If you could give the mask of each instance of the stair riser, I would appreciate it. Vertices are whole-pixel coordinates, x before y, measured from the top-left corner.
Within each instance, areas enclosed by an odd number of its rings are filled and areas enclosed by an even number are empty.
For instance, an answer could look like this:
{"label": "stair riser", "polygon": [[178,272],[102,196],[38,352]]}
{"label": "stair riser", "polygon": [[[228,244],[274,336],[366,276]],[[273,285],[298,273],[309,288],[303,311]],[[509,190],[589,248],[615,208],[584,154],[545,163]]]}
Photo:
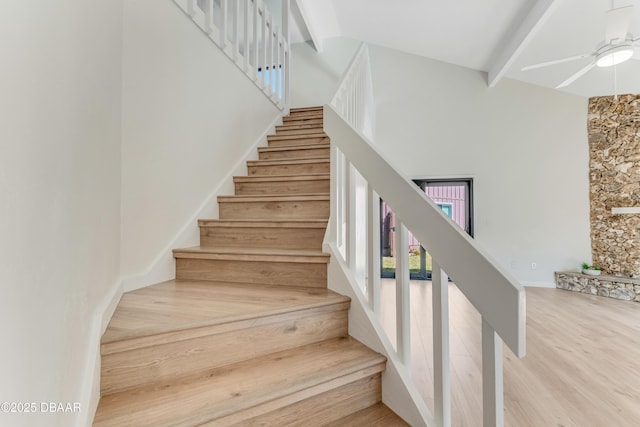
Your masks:
{"label": "stair riser", "polygon": [[[105,395],[145,385],[167,382],[217,367],[254,358],[268,354],[347,335],[348,304],[335,304],[330,306],[270,316],[206,328],[207,335],[189,339],[182,339],[180,333],[173,333],[167,343],[102,356],[101,394]],[[193,331],[183,331],[185,335]]]}
{"label": "stair riser", "polygon": [[220,219],[323,219],[329,217],[329,200],[312,200],[310,201],[284,201],[262,202],[258,201],[254,202],[219,202],[219,213]]}
{"label": "stair riser", "polygon": [[323,133],[323,125],[318,125],[314,127],[294,128],[281,128],[276,131],[276,135],[280,136],[291,135],[305,135],[311,133]]}
{"label": "stair riser", "polygon": [[176,263],[176,279],[202,280],[221,281],[256,284],[326,288],[327,267],[326,263],[298,262],[248,261],[182,258],[177,258]]}
{"label": "stair riser", "polygon": [[285,117],[283,117],[283,119],[288,117],[294,120],[296,119],[307,118],[322,118],[323,116],[323,110],[311,110],[307,111],[302,111],[292,112],[289,116]]}
{"label": "stair riser", "polygon": [[322,118],[300,119],[294,119],[285,117],[284,119],[283,117],[283,127],[302,125],[308,126],[309,125],[318,125],[322,126],[323,124],[323,120]]}
{"label": "stair riser", "polygon": [[248,172],[249,176],[264,176],[287,175],[320,174],[318,173],[330,173],[330,166],[329,162],[319,162],[317,163],[291,164],[277,165],[268,165],[254,164],[248,166]]}
{"label": "stair riser", "polygon": [[329,193],[330,189],[329,178],[321,180],[317,179],[306,181],[297,180],[293,181],[261,182],[244,182],[235,184],[235,195],[253,195],[284,194],[290,195],[299,194],[324,193]]}
{"label": "stair riser", "polygon": [[219,427],[236,425],[249,426],[319,426],[339,419],[377,403],[381,400],[381,373],[374,373],[364,376],[360,373],[355,373],[344,378],[332,381],[328,384],[319,386],[252,407],[225,417],[202,424],[202,426]]}
{"label": "stair riser", "polygon": [[311,106],[309,107],[294,107],[289,110],[290,114],[296,114],[300,112],[307,112],[312,111],[321,112],[324,110],[324,106]]}
{"label": "stair riser", "polygon": [[329,136],[325,138],[311,138],[311,142],[304,139],[289,139],[277,140],[269,142],[268,147],[271,148],[296,147],[307,147],[310,145],[322,145],[326,144],[328,148],[330,141]]}
{"label": "stair riser", "polygon": [[313,425],[322,425],[342,418],[360,410],[365,409],[381,401],[381,375],[377,374],[370,377],[358,380],[330,391],[325,392],[289,406],[243,421],[242,425],[247,427],[271,425],[275,426],[302,427]]}
{"label": "stair riser", "polygon": [[283,125],[279,125],[275,127],[276,133],[280,133],[281,131],[309,129],[313,129],[315,134],[315,129],[319,132],[323,132],[323,121],[319,120],[314,123],[314,122],[310,120],[309,123],[293,123],[289,122]]}
{"label": "stair riser", "polygon": [[291,149],[276,151],[259,151],[259,159],[262,160],[285,159],[302,158],[307,158],[330,157],[330,148],[328,145],[327,147],[308,149]]}
{"label": "stair riser", "polygon": [[288,228],[282,227],[276,228],[270,227],[266,228],[250,227],[246,228],[232,227],[200,227],[200,245],[203,247],[212,247],[219,246],[230,247],[288,249],[321,250],[326,229],[322,228]]}
{"label": "stair riser", "polygon": [[330,141],[329,137],[325,136],[311,137],[306,137],[302,136],[299,138],[295,138],[291,139],[287,138],[283,139],[279,139],[278,137],[268,138],[268,146],[271,147],[296,146],[300,146],[322,144],[328,144]]}

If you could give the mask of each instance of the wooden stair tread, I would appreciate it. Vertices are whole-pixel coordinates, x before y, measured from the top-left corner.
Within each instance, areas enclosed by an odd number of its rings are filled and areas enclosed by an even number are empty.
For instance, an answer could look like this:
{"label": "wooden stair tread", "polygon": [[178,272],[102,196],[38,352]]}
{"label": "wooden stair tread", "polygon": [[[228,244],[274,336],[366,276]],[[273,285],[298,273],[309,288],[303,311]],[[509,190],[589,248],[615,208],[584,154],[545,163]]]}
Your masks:
{"label": "wooden stair tread", "polygon": [[312,138],[326,138],[329,136],[323,132],[316,132],[312,133],[298,135],[268,135],[267,140],[294,140]]}
{"label": "wooden stair tread", "polygon": [[312,116],[310,117],[283,117],[283,126],[293,125],[298,124],[323,124],[323,116]]}
{"label": "wooden stair tread", "polygon": [[324,107],[325,106],[309,106],[307,107],[300,107],[290,108],[289,110],[290,114],[294,114],[298,112],[311,111],[323,111]]}
{"label": "wooden stair tread", "polygon": [[320,120],[319,122],[309,123],[292,124],[290,123],[284,122],[283,125],[277,125],[275,128],[277,132],[284,130],[291,130],[314,129],[323,129],[323,124]]}
{"label": "wooden stair tread", "polygon": [[182,280],[171,280],[166,282],[129,292],[124,293],[108,327],[102,338],[103,351],[108,344],[120,341],[189,329],[222,324],[294,311],[350,302],[349,298],[326,289],[281,286],[277,285],[248,284],[208,281]]}
{"label": "wooden stair tread", "polygon": [[323,229],[326,228],[328,220],[326,219],[292,220],[287,219],[283,220],[262,220],[240,219],[230,219],[226,220],[214,219],[200,219],[198,222],[200,227],[227,227],[250,228],[319,228]]}
{"label": "wooden stair tread", "polygon": [[245,258],[258,261],[265,259],[276,261],[280,260],[290,262],[297,262],[303,260],[306,262],[328,262],[330,255],[321,251],[309,250],[298,250],[254,248],[238,248],[232,247],[228,248],[222,247],[197,247],[174,249],[173,252],[175,258],[193,258],[195,257],[205,259],[230,259],[239,260]]}
{"label": "wooden stair tread", "polygon": [[258,160],[253,160],[247,161],[247,166],[269,166],[292,165],[304,164],[323,163],[329,163],[331,158],[324,156],[322,157],[305,158],[295,159],[280,159]]}
{"label": "wooden stair tread", "polygon": [[311,150],[327,148],[331,145],[328,143],[321,143],[317,144],[313,144],[303,145],[285,145],[273,147],[259,147],[257,152],[278,152],[294,150],[296,151],[303,150]]}
{"label": "wooden stair tread", "polygon": [[361,426],[376,427],[393,427],[410,426],[383,403],[379,403],[377,404],[331,423],[325,425],[325,427],[357,427]]}
{"label": "wooden stair tread", "polygon": [[322,120],[323,118],[323,111],[322,113],[318,112],[315,113],[299,114],[290,115],[282,117],[282,121],[285,122],[289,121],[300,120],[306,118],[312,118]]}
{"label": "wooden stair tread", "polygon": [[272,410],[301,400],[309,396],[343,383],[349,383],[360,377],[369,376],[384,369],[385,357],[374,352],[352,338],[341,338],[284,351],[221,367],[196,375],[166,384],[155,385],[105,396],[101,400],[94,422],[94,426],[120,426],[197,425],[247,410],[250,417],[257,414],[251,408],[263,405],[263,411]]}
{"label": "wooden stair tread", "polygon": [[329,193],[325,194],[311,193],[312,194],[280,195],[245,195],[223,196],[218,196],[218,202],[236,202],[240,203],[245,202],[255,202],[278,201],[325,201],[329,200]]}
{"label": "wooden stair tread", "polygon": [[326,180],[330,178],[330,174],[326,173],[318,173],[316,174],[292,175],[271,175],[263,176],[265,175],[247,176],[237,176],[233,178],[235,182],[267,182],[282,181],[286,182],[295,181]]}

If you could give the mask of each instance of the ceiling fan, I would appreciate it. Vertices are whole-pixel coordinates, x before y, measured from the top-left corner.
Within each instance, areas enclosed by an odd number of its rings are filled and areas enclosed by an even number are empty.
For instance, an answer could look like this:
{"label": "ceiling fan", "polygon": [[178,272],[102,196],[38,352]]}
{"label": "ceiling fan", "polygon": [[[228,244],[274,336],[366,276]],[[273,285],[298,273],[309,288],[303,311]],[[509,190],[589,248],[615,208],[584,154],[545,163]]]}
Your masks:
{"label": "ceiling fan", "polygon": [[628,32],[633,16],[633,5],[623,6],[625,7],[614,8],[612,3],[612,8],[606,12],[606,24],[605,39],[598,44],[594,52],[535,64],[523,67],[522,71],[530,70],[581,59],[591,57],[593,58],[591,62],[558,85],[556,88],[566,87],[595,67],[608,67],[616,65],[626,61],[633,57],[635,47],[640,46],[640,37],[635,37]]}

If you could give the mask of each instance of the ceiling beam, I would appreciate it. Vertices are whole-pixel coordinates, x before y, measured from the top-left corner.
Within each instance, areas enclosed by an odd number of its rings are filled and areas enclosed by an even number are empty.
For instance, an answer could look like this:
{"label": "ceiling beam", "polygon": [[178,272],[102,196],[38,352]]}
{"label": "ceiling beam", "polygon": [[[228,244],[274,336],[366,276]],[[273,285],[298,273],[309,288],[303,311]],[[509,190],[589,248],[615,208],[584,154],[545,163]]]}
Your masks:
{"label": "ceiling beam", "polygon": [[510,30],[498,46],[493,55],[493,59],[490,64],[488,74],[488,86],[493,87],[498,83],[525,48],[542,27],[544,23],[552,13],[560,0],[536,0],[527,14],[520,19],[513,23]]}
{"label": "ceiling beam", "polygon": [[317,26],[313,25],[311,17],[312,15],[309,10],[308,3],[303,0],[295,0],[305,25],[308,31],[314,46],[317,52],[322,52],[322,40],[317,33]]}
{"label": "ceiling beam", "polygon": [[323,51],[323,43],[325,39],[341,35],[337,17],[335,11],[334,5],[332,0],[296,0],[299,9],[312,41],[317,52]]}

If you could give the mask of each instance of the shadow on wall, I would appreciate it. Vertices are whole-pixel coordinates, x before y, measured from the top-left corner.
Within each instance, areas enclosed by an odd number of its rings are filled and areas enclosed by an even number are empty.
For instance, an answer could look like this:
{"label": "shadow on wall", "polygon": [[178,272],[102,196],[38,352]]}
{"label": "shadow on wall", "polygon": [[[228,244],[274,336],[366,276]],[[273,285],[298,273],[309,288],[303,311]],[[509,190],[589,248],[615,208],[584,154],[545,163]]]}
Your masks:
{"label": "shadow on wall", "polygon": [[312,42],[299,43],[291,45],[292,53],[291,78],[291,107],[297,107],[323,105],[328,103],[335,92],[336,86],[350,62],[359,46],[360,42],[350,39],[336,38],[325,40],[323,52],[319,53],[314,49]]}

